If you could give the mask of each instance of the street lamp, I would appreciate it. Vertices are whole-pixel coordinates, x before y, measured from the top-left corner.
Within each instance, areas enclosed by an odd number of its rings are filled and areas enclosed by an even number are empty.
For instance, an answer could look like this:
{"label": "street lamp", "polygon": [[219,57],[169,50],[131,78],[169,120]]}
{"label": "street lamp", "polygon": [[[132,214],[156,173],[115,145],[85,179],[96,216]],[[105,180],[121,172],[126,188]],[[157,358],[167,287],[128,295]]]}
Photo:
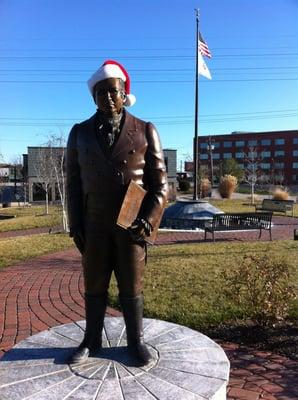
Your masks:
{"label": "street lamp", "polygon": [[208,142],[208,147],[207,147],[210,157],[210,163],[211,181],[211,187],[215,186],[214,185],[214,175],[213,158],[213,151],[215,147],[212,143],[211,137],[209,135]]}

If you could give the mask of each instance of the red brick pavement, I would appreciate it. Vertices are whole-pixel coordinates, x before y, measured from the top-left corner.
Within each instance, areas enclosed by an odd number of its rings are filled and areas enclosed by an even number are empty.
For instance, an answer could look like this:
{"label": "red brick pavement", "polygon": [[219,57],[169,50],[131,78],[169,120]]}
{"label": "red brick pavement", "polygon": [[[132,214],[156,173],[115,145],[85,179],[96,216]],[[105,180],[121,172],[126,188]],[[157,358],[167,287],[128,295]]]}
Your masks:
{"label": "red brick pavement", "polygon": [[[0,271],[0,357],[18,342],[33,334],[54,326],[84,319],[83,296],[83,285],[79,254],[76,250],[72,249],[38,257]],[[233,400],[279,400],[298,399],[298,362],[275,354],[242,347],[232,343],[220,343],[224,349],[231,363],[231,370],[228,391],[228,399]],[[293,237],[293,228],[297,227],[298,219],[275,217],[274,222],[273,239],[288,239]],[[203,238],[203,233],[168,233],[159,236],[158,244],[165,244],[189,242],[201,242]],[[218,240],[257,240],[258,232],[234,232],[219,235]],[[107,312],[110,315],[122,315],[117,311],[109,308]],[[268,240],[264,232],[262,240]]]}

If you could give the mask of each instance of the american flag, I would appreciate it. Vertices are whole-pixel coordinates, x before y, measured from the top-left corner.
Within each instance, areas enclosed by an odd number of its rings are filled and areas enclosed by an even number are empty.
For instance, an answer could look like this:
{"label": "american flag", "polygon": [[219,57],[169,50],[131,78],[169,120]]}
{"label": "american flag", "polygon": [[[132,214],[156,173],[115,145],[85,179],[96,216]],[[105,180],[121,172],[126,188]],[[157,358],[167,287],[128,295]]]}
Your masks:
{"label": "american flag", "polygon": [[206,42],[204,40],[200,32],[199,35],[199,50],[202,55],[207,57],[210,58],[212,57],[211,53]]}

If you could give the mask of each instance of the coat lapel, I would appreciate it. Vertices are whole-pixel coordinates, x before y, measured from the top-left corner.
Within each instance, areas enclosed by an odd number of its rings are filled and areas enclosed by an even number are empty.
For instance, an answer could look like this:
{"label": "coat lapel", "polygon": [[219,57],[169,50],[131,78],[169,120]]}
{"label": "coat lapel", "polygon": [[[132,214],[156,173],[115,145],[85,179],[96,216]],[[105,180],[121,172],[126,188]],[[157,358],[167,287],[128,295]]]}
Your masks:
{"label": "coat lapel", "polygon": [[96,115],[95,113],[88,121],[88,125],[86,131],[86,133],[89,137],[89,144],[90,146],[100,157],[101,158],[105,159],[106,158],[104,153],[102,149],[96,136],[96,129],[95,125]]}
{"label": "coat lapel", "polygon": [[111,155],[111,159],[113,159],[117,157],[120,153],[124,152],[126,153],[134,148],[134,137],[137,132],[137,126],[136,119],[132,117],[132,115],[126,111],[125,112],[125,121],[119,137],[116,143]]}
{"label": "coat lapel", "polygon": [[102,149],[96,136],[96,129],[95,124],[96,114],[94,114],[87,122],[85,129],[86,146],[85,150],[90,158],[89,162],[97,168],[102,174],[107,175],[111,175],[111,167],[110,163]]}

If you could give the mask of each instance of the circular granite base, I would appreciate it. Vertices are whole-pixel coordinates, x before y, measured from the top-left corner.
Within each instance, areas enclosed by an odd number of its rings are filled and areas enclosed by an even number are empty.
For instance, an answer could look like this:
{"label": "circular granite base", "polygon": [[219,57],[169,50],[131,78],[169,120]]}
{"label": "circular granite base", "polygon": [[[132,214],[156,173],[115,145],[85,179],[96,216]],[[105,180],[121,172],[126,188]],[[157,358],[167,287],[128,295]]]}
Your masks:
{"label": "circular granite base", "polygon": [[144,338],[153,357],[152,362],[145,367],[139,368],[133,366],[126,349],[126,341],[124,321],[121,317],[107,317],[105,321],[105,327],[103,337],[103,350],[95,357],[89,358],[86,363],[77,365],[68,365],[66,361],[74,349],[81,342],[84,333],[85,321],[59,326],[32,336],[18,344],[1,358],[0,371],[0,399],[29,400],[56,400],[60,399],[79,400],[154,400],[158,399],[169,400],[211,399],[216,400],[226,399],[226,388],[229,372],[229,362],[223,350],[209,338],[189,328],[160,320],[144,319]]}

